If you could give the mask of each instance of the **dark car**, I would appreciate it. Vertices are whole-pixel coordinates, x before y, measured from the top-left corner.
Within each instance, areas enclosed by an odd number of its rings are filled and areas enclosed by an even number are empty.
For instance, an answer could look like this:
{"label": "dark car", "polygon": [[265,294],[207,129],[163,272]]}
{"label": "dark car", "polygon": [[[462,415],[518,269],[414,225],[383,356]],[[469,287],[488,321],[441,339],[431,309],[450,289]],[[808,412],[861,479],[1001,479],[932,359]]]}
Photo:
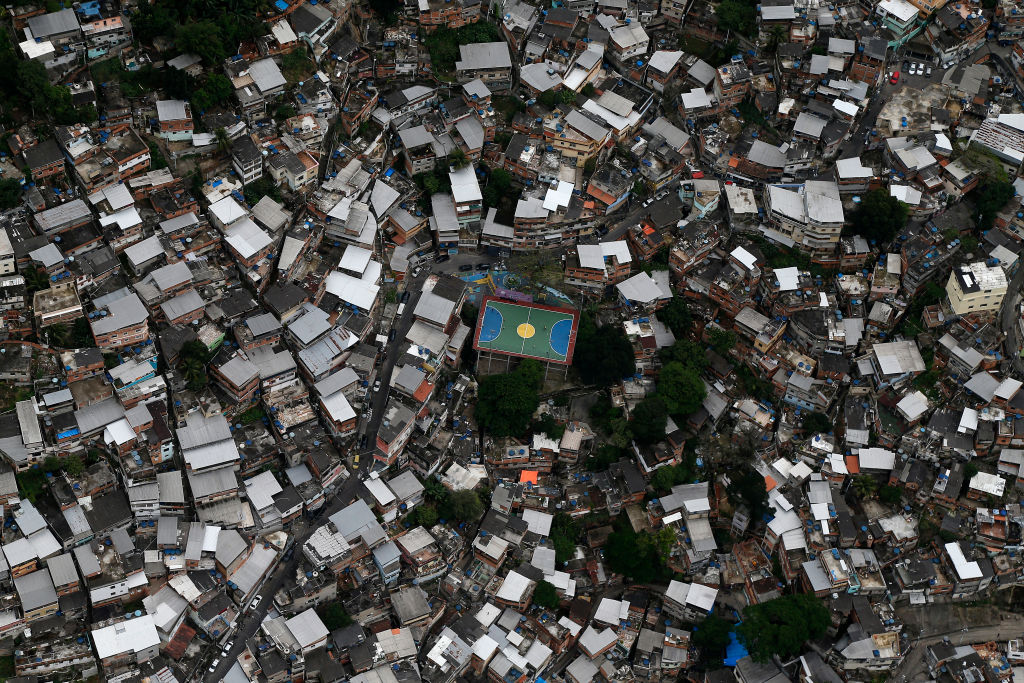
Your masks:
{"label": "dark car", "polygon": [[436,260],[437,263],[442,263],[446,262],[450,260],[450,256],[446,254],[441,254],[443,255],[438,256]]}
{"label": "dark car", "polygon": [[405,293],[404,291],[400,300],[401,303],[406,303],[408,300],[410,296],[410,291],[406,290]]}
{"label": "dark car", "polygon": [[465,264],[461,266],[460,265],[459,270],[463,272],[467,272],[473,270],[473,265],[471,264]]}
{"label": "dark car", "polygon": [[598,228],[597,232],[599,236],[604,236],[608,234],[609,230],[609,228],[605,226],[601,226],[603,227]]}
{"label": "dark car", "polygon": [[396,331],[395,329],[391,329],[388,335],[388,338],[389,342],[394,341],[394,339],[396,335]]}
{"label": "dark car", "polygon": [[362,449],[366,447],[368,440],[368,435],[364,434],[361,438],[359,444],[359,448]]}
{"label": "dark car", "polygon": [[903,70],[905,71],[909,71],[910,69],[910,64],[909,60],[904,60],[903,63]]}
{"label": "dark car", "polygon": [[477,264],[477,269],[483,271],[487,271],[491,268],[491,264],[487,263],[481,263]]}

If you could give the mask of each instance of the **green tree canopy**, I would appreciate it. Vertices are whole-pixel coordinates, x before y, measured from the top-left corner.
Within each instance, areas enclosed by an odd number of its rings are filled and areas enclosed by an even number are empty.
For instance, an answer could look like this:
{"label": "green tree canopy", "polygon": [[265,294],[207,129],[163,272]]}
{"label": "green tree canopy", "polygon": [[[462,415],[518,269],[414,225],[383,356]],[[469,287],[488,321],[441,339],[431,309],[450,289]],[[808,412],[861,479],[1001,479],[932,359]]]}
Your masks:
{"label": "green tree canopy", "polygon": [[584,383],[607,386],[635,373],[636,363],[632,346],[621,327],[609,325],[599,327],[592,316],[584,313],[578,329],[573,362]]}
{"label": "green tree canopy", "polygon": [[734,332],[728,330],[724,330],[720,328],[712,328],[709,333],[709,339],[714,350],[721,356],[727,356],[728,352],[735,346],[736,340],[736,336]]}
{"label": "green tree canopy", "polygon": [[512,373],[486,376],[479,383],[476,417],[481,427],[493,437],[520,436],[526,432],[539,402],[539,391],[542,384],[543,368],[536,360],[526,359]]}
{"label": "green tree canopy", "polygon": [[709,614],[692,633],[692,643],[701,650],[701,661],[712,666],[720,665],[730,641],[729,634],[733,628],[733,624],[725,619],[715,614]]}
{"label": "green tree canopy", "polygon": [[675,416],[687,416],[697,411],[700,407],[706,395],[706,387],[698,374],[681,363],[675,362],[670,362],[663,367],[658,378],[657,393],[664,402],[669,414]]}
{"label": "green tree canopy", "polygon": [[688,339],[679,339],[671,346],[661,350],[661,360],[666,364],[672,362],[680,363],[697,374],[702,373],[708,364],[704,348],[700,344]]}
{"label": "green tree canopy", "polygon": [[564,512],[557,512],[554,517],[550,533],[550,537],[556,553],[556,563],[560,564],[569,561],[573,557],[576,545],[581,535],[581,530],[573,518]]}
{"label": "green tree canopy", "polygon": [[408,517],[409,524],[422,526],[428,529],[437,524],[439,517],[436,508],[430,505],[421,505],[416,507]]}
{"label": "green tree canopy", "polygon": [[899,487],[887,485],[883,485],[878,491],[879,500],[884,503],[891,505],[895,505],[901,502],[902,496],[902,491]]}
{"label": "green tree canopy", "polygon": [[667,326],[674,336],[681,338],[689,334],[692,328],[693,319],[686,302],[685,298],[677,295],[672,297],[663,309],[658,311],[657,316],[658,320]]}
{"label": "green tree canopy", "polygon": [[648,583],[663,579],[666,573],[665,561],[675,540],[674,531],[669,527],[663,527],[656,532],[637,534],[623,515],[616,520],[615,530],[609,536],[605,546],[605,557],[612,570],[629,578],[638,583]]}
{"label": "green tree canopy", "polygon": [[630,428],[634,437],[639,443],[649,445],[659,442],[665,437],[665,430],[669,413],[664,400],[656,394],[645,397],[633,410]]}
{"label": "green tree canopy", "polygon": [[1012,184],[1004,180],[983,182],[974,193],[975,197],[976,217],[976,226],[983,231],[991,229],[997,215],[1014,195],[1015,191]]}
{"label": "green tree canopy", "polygon": [[23,191],[21,183],[16,178],[5,178],[0,180],[0,208],[6,209],[10,209],[15,207],[21,203]]}
{"label": "green tree canopy", "polygon": [[715,8],[718,19],[718,29],[725,31],[735,31],[748,36],[752,35],[756,28],[756,5],[742,0],[724,0]]}
{"label": "green tree canopy", "polygon": [[215,106],[228,102],[235,92],[231,83],[224,75],[217,73],[211,73],[207,78],[201,89],[195,92],[191,97],[192,103],[199,111],[206,111]]}
{"label": "green tree canopy", "polygon": [[769,661],[775,654],[786,660],[799,654],[805,642],[819,638],[824,634],[830,623],[829,611],[819,599],[812,594],[800,593],[777,598],[763,603],[748,606],[743,611],[743,621],[737,628],[737,633],[756,661]]}
{"label": "green tree canopy", "polygon": [[810,433],[823,433],[833,431],[833,426],[831,421],[826,415],[819,412],[812,412],[805,415],[802,422],[803,429]]}
{"label": "green tree canopy", "polygon": [[175,30],[175,43],[178,50],[187,53],[193,53],[199,56],[207,66],[216,66],[222,63],[227,56],[227,51],[221,37],[221,30],[213,20],[205,20],[195,22],[179,24]]}
{"label": "green tree canopy", "polygon": [[541,580],[536,586],[533,596],[533,603],[551,609],[556,609],[560,601],[555,586],[545,580]]}
{"label": "green tree canopy", "polygon": [[908,206],[891,195],[887,190],[877,189],[862,195],[860,204],[850,217],[850,229],[852,233],[860,235],[869,240],[874,240],[880,243],[886,243],[893,239],[906,225],[908,214]]}
{"label": "green tree canopy", "polygon": [[331,631],[351,625],[354,621],[339,602],[333,602],[317,608],[317,612],[326,627]]}
{"label": "green tree canopy", "polygon": [[479,496],[475,491],[462,489],[451,493],[448,497],[444,507],[445,516],[462,522],[478,520],[484,514],[484,506]]}
{"label": "green tree canopy", "polygon": [[764,477],[754,469],[747,467],[740,474],[730,473],[731,484],[726,488],[730,499],[734,504],[745,504],[750,511],[751,519],[757,522],[768,510],[768,499]]}

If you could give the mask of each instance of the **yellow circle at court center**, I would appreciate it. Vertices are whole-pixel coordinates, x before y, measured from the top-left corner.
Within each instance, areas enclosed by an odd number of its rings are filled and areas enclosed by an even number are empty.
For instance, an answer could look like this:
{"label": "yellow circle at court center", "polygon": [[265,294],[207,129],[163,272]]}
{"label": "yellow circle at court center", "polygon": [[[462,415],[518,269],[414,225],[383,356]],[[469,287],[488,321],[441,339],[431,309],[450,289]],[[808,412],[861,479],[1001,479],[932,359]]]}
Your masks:
{"label": "yellow circle at court center", "polygon": [[527,339],[531,338],[535,335],[536,331],[534,326],[528,323],[521,323],[517,328],[517,334],[522,338]]}

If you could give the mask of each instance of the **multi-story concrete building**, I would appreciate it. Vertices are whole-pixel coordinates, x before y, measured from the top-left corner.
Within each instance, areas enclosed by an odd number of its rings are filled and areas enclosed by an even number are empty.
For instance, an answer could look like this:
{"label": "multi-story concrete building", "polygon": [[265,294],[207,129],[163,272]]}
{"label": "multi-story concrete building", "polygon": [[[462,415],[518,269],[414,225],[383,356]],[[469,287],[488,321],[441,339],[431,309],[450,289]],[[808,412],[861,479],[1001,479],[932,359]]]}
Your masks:
{"label": "multi-story concrete building", "polygon": [[946,291],[950,307],[954,314],[961,316],[987,312],[998,311],[1007,291],[1007,280],[1003,269],[997,265],[990,265],[981,261],[953,268],[946,286]]}

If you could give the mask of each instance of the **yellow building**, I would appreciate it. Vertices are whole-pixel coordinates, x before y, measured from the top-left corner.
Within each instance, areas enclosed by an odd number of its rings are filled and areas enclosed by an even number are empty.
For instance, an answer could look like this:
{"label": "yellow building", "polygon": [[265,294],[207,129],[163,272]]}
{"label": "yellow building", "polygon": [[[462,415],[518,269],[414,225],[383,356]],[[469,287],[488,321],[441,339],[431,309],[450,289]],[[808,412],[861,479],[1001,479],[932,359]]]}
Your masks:
{"label": "yellow building", "polygon": [[1007,291],[1007,280],[1002,268],[997,265],[991,266],[983,262],[977,262],[958,266],[953,270],[946,286],[949,303],[953,312],[958,315],[967,315],[975,313],[998,310]]}

